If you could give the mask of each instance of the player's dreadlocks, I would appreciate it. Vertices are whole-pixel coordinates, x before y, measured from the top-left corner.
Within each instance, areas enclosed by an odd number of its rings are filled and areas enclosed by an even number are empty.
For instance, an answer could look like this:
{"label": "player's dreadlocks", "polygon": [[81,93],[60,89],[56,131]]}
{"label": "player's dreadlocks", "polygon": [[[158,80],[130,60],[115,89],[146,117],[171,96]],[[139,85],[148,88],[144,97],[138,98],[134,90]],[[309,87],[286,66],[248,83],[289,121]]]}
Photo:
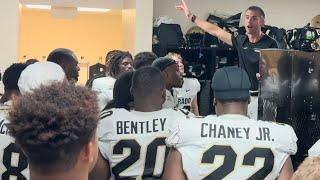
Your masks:
{"label": "player's dreadlocks", "polygon": [[88,144],[95,136],[97,126],[99,118],[98,106],[95,94],[87,88],[63,83],[55,83],[49,86],[42,86],[34,91],[23,96],[13,103],[13,109],[9,113],[9,122],[8,127],[11,135],[16,139],[16,143],[20,145],[28,158],[33,168],[37,168],[39,172],[48,173],[59,170],[64,171],[68,170],[74,167],[78,159],[79,154],[84,145]]}
{"label": "player's dreadlocks", "polygon": [[118,55],[116,54],[123,52],[120,50],[111,50],[113,51],[109,51],[106,56],[105,60],[106,72],[110,73],[109,72],[109,65],[110,59],[111,59],[116,55]]}

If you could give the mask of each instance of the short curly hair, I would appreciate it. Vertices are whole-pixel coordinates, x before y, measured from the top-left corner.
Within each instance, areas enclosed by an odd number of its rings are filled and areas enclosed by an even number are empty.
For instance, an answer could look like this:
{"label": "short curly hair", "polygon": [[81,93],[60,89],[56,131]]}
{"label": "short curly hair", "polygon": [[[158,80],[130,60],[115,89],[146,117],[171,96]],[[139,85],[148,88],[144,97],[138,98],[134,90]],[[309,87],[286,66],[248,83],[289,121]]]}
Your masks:
{"label": "short curly hair", "polygon": [[157,58],[158,58],[156,54],[155,53],[146,51],[147,52],[141,52],[135,55],[137,56],[134,57],[133,64],[133,68],[137,70],[138,69],[145,66],[151,66],[152,62]]}
{"label": "short curly hair", "polygon": [[77,162],[79,154],[84,145],[88,144],[92,139],[96,137],[96,130],[99,119],[99,114],[96,95],[87,88],[64,83],[54,83],[49,86],[42,86],[31,93],[28,93],[14,101],[12,109],[9,113],[9,122],[7,126],[11,135],[16,139],[16,143],[21,146],[29,160],[30,164],[40,172],[48,174],[58,170],[65,171],[72,169]]}
{"label": "short curly hair", "polygon": [[75,59],[74,54],[74,52],[72,50],[64,48],[59,48],[55,49],[51,52],[50,53],[47,58],[47,61],[56,63],[57,64],[62,65],[64,63],[71,61]]}
{"label": "short curly hair", "polygon": [[15,90],[19,91],[18,82],[19,79],[22,71],[30,64],[26,63],[14,63],[6,69],[3,75],[3,79],[4,89],[7,90]]}
{"label": "short curly hair", "polygon": [[133,76],[132,79],[131,92],[134,98],[134,99],[139,98],[143,98],[150,97],[159,92],[165,89],[165,80],[160,70],[157,68],[150,66],[145,66],[135,71]]}

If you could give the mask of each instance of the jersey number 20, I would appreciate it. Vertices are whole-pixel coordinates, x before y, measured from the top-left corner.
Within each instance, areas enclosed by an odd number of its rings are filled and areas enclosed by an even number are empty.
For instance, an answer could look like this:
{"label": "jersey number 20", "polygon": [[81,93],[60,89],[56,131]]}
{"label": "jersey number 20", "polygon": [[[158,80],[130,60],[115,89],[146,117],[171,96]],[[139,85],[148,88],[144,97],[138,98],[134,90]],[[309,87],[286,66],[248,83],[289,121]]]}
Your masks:
{"label": "jersey number 20", "polygon": [[[123,153],[124,148],[130,148],[131,152],[129,156],[128,156],[123,160],[115,166],[112,169],[113,174],[115,175],[116,179],[121,179],[120,173],[124,171],[137,161],[140,159],[140,154],[141,146],[136,140],[132,139],[130,140],[121,140],[114,146],[113,153],[115,155],[122,155]],[[165,137],[160,137],[162,138],[157,138],[152,141],[147,147],[145,161],[144,171],[142,176],[143,178],[148,177],[152,177],[153,175],[154,170],[156,161],[157,151],[158,147],[163,146],[165,146]],[[168,148],[166,147],[165,153],[165,157],[166,157],[168,152]]]}

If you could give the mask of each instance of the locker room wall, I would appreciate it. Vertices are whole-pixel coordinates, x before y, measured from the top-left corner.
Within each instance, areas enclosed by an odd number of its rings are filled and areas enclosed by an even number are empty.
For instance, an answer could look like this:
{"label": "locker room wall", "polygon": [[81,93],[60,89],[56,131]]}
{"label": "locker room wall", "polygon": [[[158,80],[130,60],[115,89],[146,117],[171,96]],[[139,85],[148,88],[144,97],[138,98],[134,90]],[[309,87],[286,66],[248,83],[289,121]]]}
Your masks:
{"label": "locker room wall", "polygon": [[[225,1],[217,0],[186,0],[186,1],[192,12],[199,17],[207,19],[209,13],[218,12],[233,15],[240,12],[245,11],[249,6],[254,5],[260,6],[265,12],[266,16],[266,24],[284,28],[286,29],[290,29],[298,27],[302,27],[311,21],[312,18],[319,14],[320,0],[308,0],[304,1],[298,0],[267,0],[269,1],[261,0],[229,0]],[[175,5],[180,5],[182,0],[154,0],[154,17],[157,17],[161,15],[167,15],[175,20],[174,22],[181,25],[184,35],[188,29],[194,25],[186,19],[184,13],[176,10],[174,8]]]}

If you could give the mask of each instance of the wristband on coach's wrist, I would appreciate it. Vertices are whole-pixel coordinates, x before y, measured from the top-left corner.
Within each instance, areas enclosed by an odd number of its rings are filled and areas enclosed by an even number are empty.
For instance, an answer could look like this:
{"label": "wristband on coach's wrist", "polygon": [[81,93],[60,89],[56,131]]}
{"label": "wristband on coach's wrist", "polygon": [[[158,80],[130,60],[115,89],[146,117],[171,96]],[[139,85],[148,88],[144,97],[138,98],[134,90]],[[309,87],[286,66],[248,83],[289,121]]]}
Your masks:
{"label": "wristband on coach's wrist", "polygon": [[192,21],[194,23],[197,17],[194,15],[192,15],[191,19],[191,23]]}

